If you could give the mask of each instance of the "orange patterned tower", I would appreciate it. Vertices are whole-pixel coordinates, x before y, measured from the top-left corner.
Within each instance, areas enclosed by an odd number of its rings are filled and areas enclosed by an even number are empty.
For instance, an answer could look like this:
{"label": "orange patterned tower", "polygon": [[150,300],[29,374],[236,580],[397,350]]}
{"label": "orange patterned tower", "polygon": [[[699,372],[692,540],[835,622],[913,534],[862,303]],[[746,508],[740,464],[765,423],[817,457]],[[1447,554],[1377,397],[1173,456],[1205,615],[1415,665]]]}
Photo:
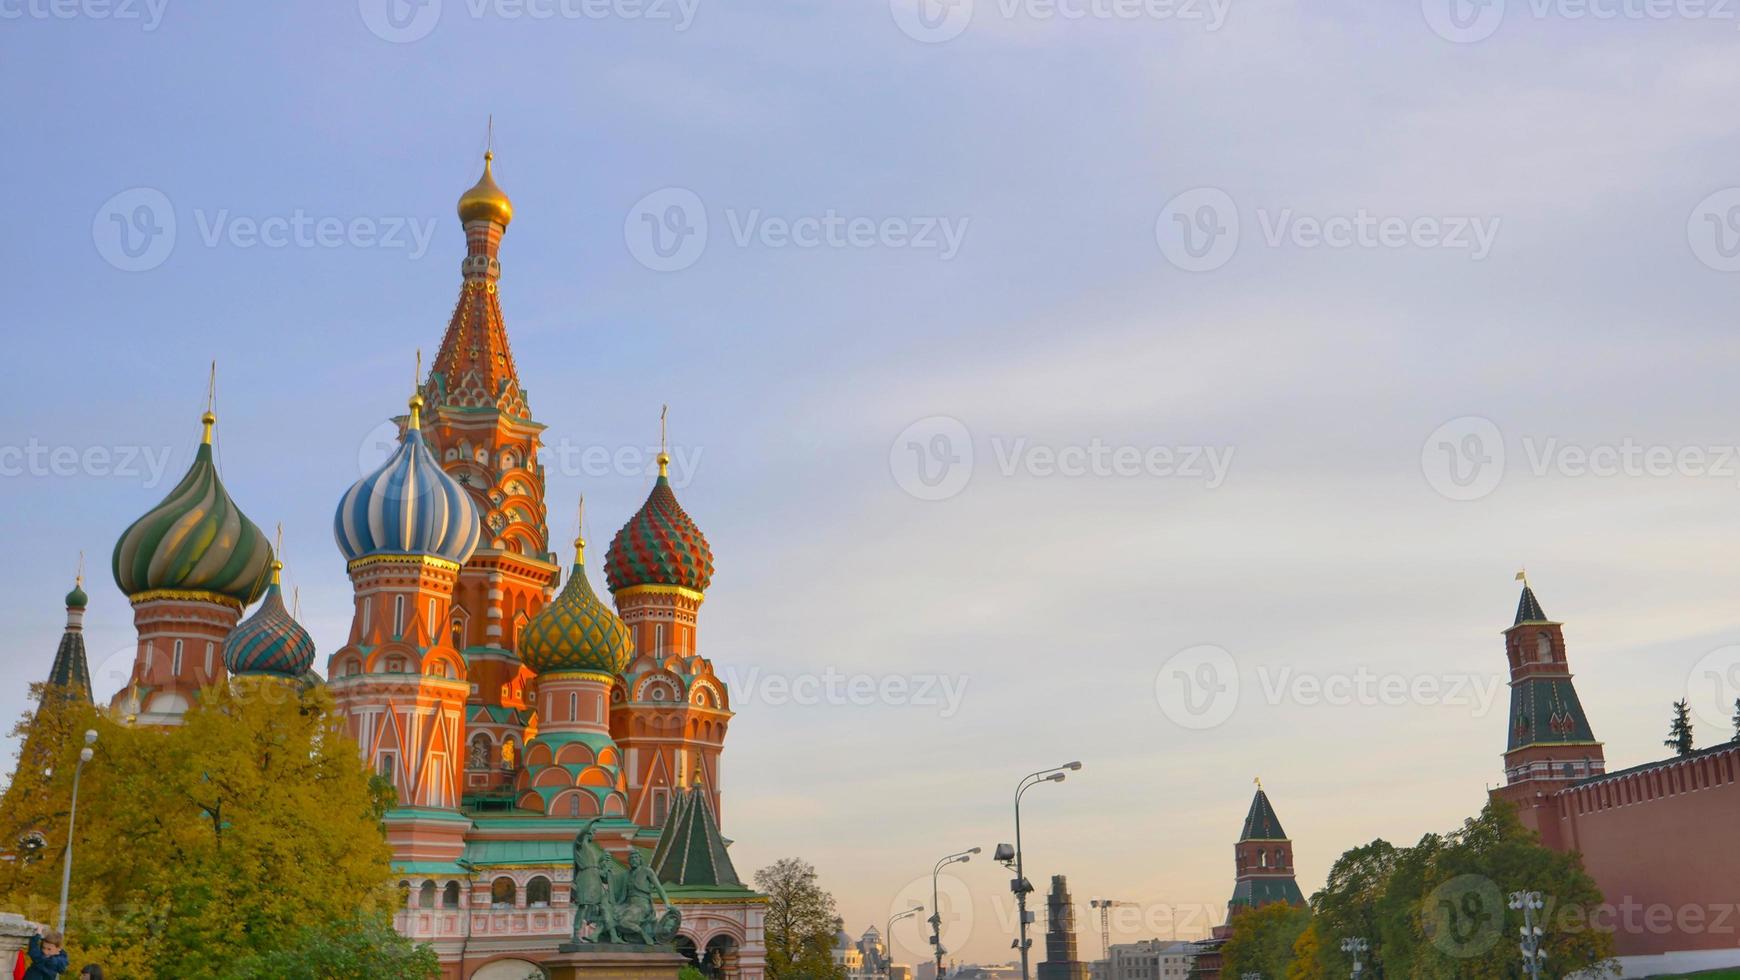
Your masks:
{"label": "orange patterned tower", "polygon": [[474,688],[467,710],[470,739],[465,786],[472,793],[506,792],[520,763],[530,711],[526,698],[530,675],[519,658],[519,632],[549,598],[560,574],[548,541],[544,472],[538,456],[544,426],[532,420],[509,345],[498,296],[500,240],[513,216],[512,204],[492,178],[493,152],[486,152],[483,175],[460,199],[457,210],[468,240],[460,295],[423,391],[428,403],[424,434],[441,464],[470,494],[484,524],[481,544],[460,572],[447,628],[450,644],[463,652]]}
{"label": "orange patterned tower", "polygon": [[414,394],[407,428],[397,451],[381,467],[351,486],[339,503],[333,528],[356,594],[350,641],[329,659],[328,682],[339,712],[372,768],[395,784],[399,805],[387,818],[388,836],[409,860],[454,860],[461,854],[467,821],[456,816],[463,785],[465,706],[470,687],[465,662],[448,634],[453,593],[462,566],[476,548],[480,532],[475,508],[467,491],[441,468],[424,442],[420,422],[422,397]]}
{"label": "orange patterned tower", "polygon": [[245,607],[265,592],[273,552],[263,533],[240,511],[223,486],[214,462],[212,440],[215,417],[209,407],[202,417],[203,435],[192,466],[175,488],[158,505],[131,525],[117,542],[112,559],[114,579],[133,604],[138,643],[130,684],[116,696],[115,705],[127,721],[148,724],[175,724],[195,702],[201,689],[224,680],[223,644]]}
{"label": "orange patterned tower", "polygon": [[705,786],[715,814],[721,814],[719,758],[731,714],[727,688],[708,660],[698,654],[698,612],[713,571],[713,556],[704,535],[678,503],[668,478],[669,457],[662,449],[662,433],[658,478],[645,504],[615,536],[606,554],[605,573],[621,616],[633,634],[636,656],[620,676],[612,692],[612,731],[625,757],[630,819],[644,827],[662,827],[679,791],[693,785]]}

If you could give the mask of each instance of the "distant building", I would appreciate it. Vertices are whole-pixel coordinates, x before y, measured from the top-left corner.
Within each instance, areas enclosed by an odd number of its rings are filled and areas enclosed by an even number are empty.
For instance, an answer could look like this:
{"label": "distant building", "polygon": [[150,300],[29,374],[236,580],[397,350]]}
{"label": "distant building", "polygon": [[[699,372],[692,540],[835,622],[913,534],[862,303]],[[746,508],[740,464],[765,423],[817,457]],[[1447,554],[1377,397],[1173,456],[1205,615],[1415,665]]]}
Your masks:
{"label": "distant building", "polygon": [[1046,958],[1038,967],[1038,980],[1088,980],[1089,973],[1087,965],[1079,959],[1073,906],[1065,875],[1052,875],[1050,892],[1047,898]]}
{"label": "distant building", "polygon": [[894,967],[880,933],[872,924],[867,927],[859,939],[854,941],[843,929],[836,933],[833,962],[845,969],[847,980],[894,980],[903,975],[910,980],[910,969],[903,967]]}
{"label": "distant building", "polygon": [[1111,945],[1107,961],[1100,961],[1106,966],[1101,980],[1187,980],[1196,957],[1197,945],[1191,942],[1153,939],[1134,943]]}

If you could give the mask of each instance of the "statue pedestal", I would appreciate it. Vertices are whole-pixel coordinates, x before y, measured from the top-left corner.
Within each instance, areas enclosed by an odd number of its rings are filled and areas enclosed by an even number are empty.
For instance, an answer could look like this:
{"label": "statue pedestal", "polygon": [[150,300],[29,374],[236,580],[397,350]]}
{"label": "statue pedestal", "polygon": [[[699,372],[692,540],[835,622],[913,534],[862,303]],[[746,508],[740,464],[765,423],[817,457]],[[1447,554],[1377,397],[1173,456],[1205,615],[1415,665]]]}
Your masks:
{"label": "statue pedestal", "polygon": [[550,980],[593,980],[598,977],[613,980],[674,980],[680,969],[688,963],[687,958],[669,949],[654,949],[611,944],[566,943],[561,946],[557,955],[541,963]]}

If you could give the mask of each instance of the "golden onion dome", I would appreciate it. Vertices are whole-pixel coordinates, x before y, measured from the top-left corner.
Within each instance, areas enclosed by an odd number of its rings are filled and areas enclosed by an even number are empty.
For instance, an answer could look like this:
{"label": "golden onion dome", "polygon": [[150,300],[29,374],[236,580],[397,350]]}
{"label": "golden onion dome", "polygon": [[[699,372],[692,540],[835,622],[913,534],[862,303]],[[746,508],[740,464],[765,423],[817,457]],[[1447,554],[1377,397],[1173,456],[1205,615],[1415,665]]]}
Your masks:
{"label": "golden onion dome", "polygon": [[483,173],[475,185],[466,191],[459,200],[457,211],[463,224],[475,220],[487,220],[505,227],[512,220],[513,208],[510,200],[494,181],[491,170],[492,152],[486,152],[484,156],[485,164]]}

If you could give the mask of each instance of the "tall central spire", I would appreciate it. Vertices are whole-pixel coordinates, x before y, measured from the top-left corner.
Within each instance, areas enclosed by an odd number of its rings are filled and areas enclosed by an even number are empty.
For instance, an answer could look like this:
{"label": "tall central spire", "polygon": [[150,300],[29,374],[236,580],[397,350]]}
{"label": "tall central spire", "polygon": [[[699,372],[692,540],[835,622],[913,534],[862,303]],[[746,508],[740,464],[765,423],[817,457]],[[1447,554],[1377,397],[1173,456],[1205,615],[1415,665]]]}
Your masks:
{"label": "tall central spire", "polygon": [[512,202],[494,181],[492,170],[493,151],[485,151],[483,173],[477,182],[460,197],[457,210],[467,238],[467,254],[462,263],[463,286],[433,366],[428,384],[431,407],[443,404],[464,408],[494,408],[521,419],[530,417],[520,386],[498,298],[500,240],[513,216]]}

